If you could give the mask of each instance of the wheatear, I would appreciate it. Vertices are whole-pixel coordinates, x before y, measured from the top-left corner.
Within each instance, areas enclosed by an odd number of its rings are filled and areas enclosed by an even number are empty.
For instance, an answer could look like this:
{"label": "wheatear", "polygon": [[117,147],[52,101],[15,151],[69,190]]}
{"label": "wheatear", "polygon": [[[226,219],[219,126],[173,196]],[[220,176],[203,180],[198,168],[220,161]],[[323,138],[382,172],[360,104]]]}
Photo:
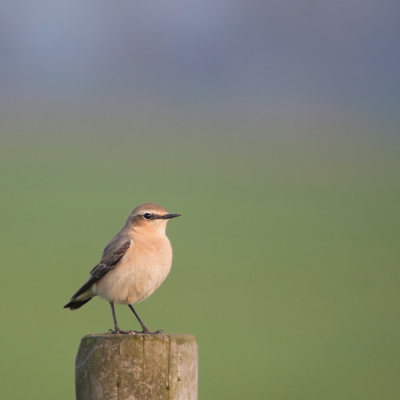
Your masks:
{"label": "wheatear", "polygon": [[[170,242],[165,233],[168,220],[181,215],[177,214],[170,214],[158,204],[148,203],[135,208],[129,216],[122,230],[115,235],[105,248],[100,263],[91,270],[89,280],[74,294],[70,302],[63,307],[74,310],[79,308],[97,295],[109,301],[112,311],[115,329],[112,333],[159,333],[162,331],[151,332],[147,329],[132,306],[132,304],[142,301],[153,293],[165,279],[170,271],[172,260],[172,250]],[[133,312],[143,328],[143,332],[131,331],[121,331],[117,324],[114,307],[114,303],[128,305]]]}

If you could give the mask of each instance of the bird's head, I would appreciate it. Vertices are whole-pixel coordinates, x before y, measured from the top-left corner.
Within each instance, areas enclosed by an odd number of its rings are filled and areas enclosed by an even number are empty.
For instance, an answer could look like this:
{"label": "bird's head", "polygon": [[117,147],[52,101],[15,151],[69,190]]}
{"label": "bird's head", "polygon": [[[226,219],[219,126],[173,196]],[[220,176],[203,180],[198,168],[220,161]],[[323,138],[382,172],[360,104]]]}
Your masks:
{"label": "bird's head", "polygon": [[126,224],[132,229],[143,231],[165,232],[168,221],[173,218],[181,216],[178,214],[170,214],[162,207],[156,204],[152,203],[146,203],[135,208],[130,215],[128,219]]}

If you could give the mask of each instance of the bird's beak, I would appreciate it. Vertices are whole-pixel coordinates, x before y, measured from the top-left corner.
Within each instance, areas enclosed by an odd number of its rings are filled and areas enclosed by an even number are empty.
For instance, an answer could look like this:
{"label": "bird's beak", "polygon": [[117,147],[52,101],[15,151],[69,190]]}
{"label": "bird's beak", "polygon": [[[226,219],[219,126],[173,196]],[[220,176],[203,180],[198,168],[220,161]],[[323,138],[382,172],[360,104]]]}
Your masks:
{"label": "bird's beak", "polygon": [[180,214],[166,214],[162,216],[162,219],[169,219],[181,216]]}

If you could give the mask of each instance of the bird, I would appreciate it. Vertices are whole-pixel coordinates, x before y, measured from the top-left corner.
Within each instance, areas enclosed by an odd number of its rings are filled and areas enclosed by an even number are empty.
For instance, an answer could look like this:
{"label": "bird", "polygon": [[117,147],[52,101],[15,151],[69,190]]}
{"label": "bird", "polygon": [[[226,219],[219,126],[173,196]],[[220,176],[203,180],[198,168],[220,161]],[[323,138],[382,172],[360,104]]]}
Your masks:
{"label": "bird", "polygon": [[[170,219],[181,216],[178,214],[170,214],[162,207],[153,203],[146,203],[135,208],[130,214],[124,226],[110,241],[105,248],[100,262],[92,269],[88,280],[72,297],[70,302],[63,307],[74,311],[80,308],[94,297],[98,295],[110,303],[113,317],[114,329],[108,332],[115,334],[134,334],[138,333],[151,334],[157,334],[164,331],[160,330],[151,333],[142,322],[132,305],[149,297],[162,283],[170,272],[172,261],[172,248],[166,233],[167,224]],[[118,326],[114,306],[116,304],[128,305],[138,320],[142,328],[141,332],[129,330],[125,331],[120,330]]]}

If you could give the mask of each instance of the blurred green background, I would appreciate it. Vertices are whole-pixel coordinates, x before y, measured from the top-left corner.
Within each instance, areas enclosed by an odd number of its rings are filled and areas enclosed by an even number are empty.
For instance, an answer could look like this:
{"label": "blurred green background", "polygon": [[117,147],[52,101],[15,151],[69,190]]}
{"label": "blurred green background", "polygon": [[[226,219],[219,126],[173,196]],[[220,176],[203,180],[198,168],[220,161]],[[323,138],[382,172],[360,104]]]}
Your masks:
{"label": "blurred green background", "polygon": [[[2,399],[74,399],[74,360],[81,337],[88,333],[105,332],[113,326],[109,305],[99,297],[73,313],[62,308],[98,261],[105,243],[120,229],[130,211],[137,205],[151,200],[183,216],[169,223],[168,232],[175,253],[171,274],[158,291],[136,308],[149,329],[163,328],[166,332],[195,334],[200,350],[200,399],[396,399],[400,393],[399,380],[399,238],[399,140],[389,128],[374,137],[376,127],[331,121],[308,122],[301,119],[276,123],[195,118],[142,115],[136,117],[104,113],[88,119],[80,115],[57,116],[35,112],[20,118],[11,114],[4,121],[1,151],[2,303],[1,355]],[[121,329],[140,328],[127,307],[116,306]]]}
{"label": "blurred green background", "polygon": [[[399,0],[202,0],[141,1],[73,0],[66,2],[2,0],[0,15],[0,185],[1,268],[0,399],[65,400],[74,398],[74,361],[81,337],[89,333],[106,332],[112,327],[111,307],[98,297],[74,313],[62,308],[86,279],[110,238],[119,230],[135,206],[152,201],[183,217],[169,222],[168,233],[174,249],[173,269],[162,287],[136,308],[148,328],[196,335],[200,350],[199,400],[394,400],[400,398],[400,297],[399,293],[400,219],[400,47]],[[128,307],[116,306],[120,329],[140,328]]]}

